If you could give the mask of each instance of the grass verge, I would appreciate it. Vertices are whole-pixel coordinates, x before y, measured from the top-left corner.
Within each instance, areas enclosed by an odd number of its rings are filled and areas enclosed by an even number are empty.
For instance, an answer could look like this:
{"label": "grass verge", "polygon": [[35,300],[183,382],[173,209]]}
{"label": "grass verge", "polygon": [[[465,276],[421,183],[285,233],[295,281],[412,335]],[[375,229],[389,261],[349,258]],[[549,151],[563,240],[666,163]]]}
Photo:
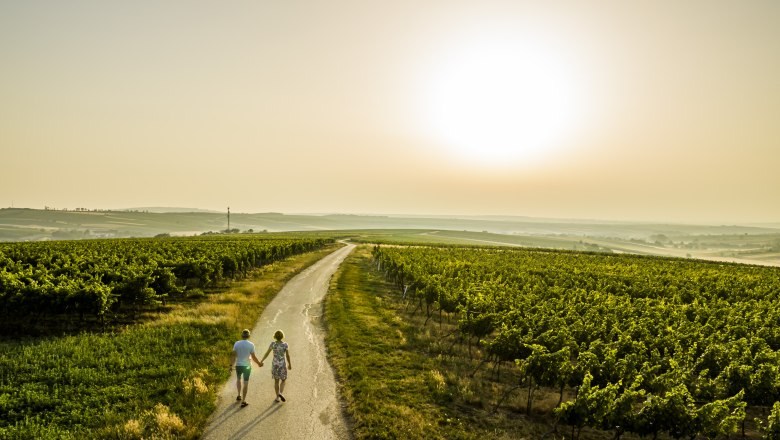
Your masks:
{"label": "grass verge", "polygon": [[234,284],[223,292],[211,294],[196,304],[180,304],[142,324],[128,326],[120,331],[102,334],[86,333],[75,335],[0,342],[0,439],[69,439],[102,438],[130,439],[157,438],[195,439],[201,435],[209,415],[213,412],[217,395],[230,373],[226,368],[232,344],[242,328],[252,328],[264,308],[290,278],[335,249],[331,246],[322,250],[297,256],[258,269],[250,279]]}

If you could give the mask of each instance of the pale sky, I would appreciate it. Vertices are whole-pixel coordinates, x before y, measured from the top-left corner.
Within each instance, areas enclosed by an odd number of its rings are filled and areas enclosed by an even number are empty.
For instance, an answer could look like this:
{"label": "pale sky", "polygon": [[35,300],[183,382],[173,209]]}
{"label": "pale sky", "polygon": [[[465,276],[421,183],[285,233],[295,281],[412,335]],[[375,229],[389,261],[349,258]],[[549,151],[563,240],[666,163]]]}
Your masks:
{"label": "pale sky", "polygon": [[428,214],[498,214],[549,217],[703,223],[738,223],[780,221],[780,1],[485,1],[429,0],[227,1],[0,1],[0,207],[111,208],[167,206],[254,212]]}

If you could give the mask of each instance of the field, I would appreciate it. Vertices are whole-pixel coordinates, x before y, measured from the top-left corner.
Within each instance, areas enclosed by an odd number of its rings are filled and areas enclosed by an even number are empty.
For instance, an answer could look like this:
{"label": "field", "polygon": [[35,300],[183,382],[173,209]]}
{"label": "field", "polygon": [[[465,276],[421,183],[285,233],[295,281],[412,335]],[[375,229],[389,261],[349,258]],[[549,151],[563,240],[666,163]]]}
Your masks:
{"label": "field", "polygon": [[[15,309],[16,317],[4,316],[4,322],[13,321],[18,327],[4,330],[0,348],[0,438],[21,439],[146,438],[198,438],[213,408],[217,391],[227,378],[228,372],[224,367],[228,362],[230,346],[242,328],[251,327],[265,306],[290,277],[332,250],[334,245],[321,244],[286,254],[278,253],[273,260],[258,261],[260,267],[245,267],[240,277],[222,271],[224,277],[216,278],[209,284],[188,287],[184,281],[173,283],[183,291],[167,298],[165,306],[158,301],[163,292],[150,287],[139,287],[154,300],[130,308],[107,308],[98,327],[99,314],[82,319],[71,311],[51,309],[59,302],[50,300],[43,310]],[[140,244],[133,241],[51,243],[47,246],[96,246],[121,247],[127,256],[127,246]],[[318,242],[321,238],[263,238],[256,244],[266,250],[269,243]],[[179,240],[160,239],[150,241],[154,248],[175,245]],[[4,286],[3,310],[8,311],[10,291]],[[231,240],[241,247],[247,244],[247,236]],[[148,248],[141,256],[141,260],[154,261]],[[210,241],[195,240],[195,244],[207,249]],[[31,296],[46,292],[27,289]],[[192,246],[193,240],[184,240],[179,244]],[[50,324],[48,334],[41,322]],[[0,273],[8,275],[7,266]],[[6,246],[1,252],[10,255]],[[55,323],[66,320],[67,325]]]}
{"label": "field", "polygon": [[[3,320],[0,356],[0,438],[198,438],[214,405],[215,393],[228,377],[223,367],[238,329],[251,326],[284,281],[335,247],[334,239],[347,237],[369,244],[359,246],[334,277],[326,303],[327,341],[355,438],[527,439],[688,438],[778,438],[780,431],[780,268],[621,253],[609,247],[617,238],[597,244],[568,237],[530,237],[469,231],[376,229],[355,231],[240,234],[213,234],[204,236],[16,243],[0,243],[0,310]],[[654,236],[655,244],[626,241],[636,246],[680,247],[679,235]],[[717,243],[737,251],[748,251],[751,237],[734,236]]]}
{"label": "field", "polygon": [[384,231],[353,231],[356,235],[355,241],[371,243],[426,245],[448,245],[540,248],[621,254],[652,255],[773,266],[780,266],[780,234],[727,234],[707,235],[691,234],[667,235],[659,233],[647,235],[646,239],[600,236],[584,236],[560,234],[539,235],[501,234],[485,232],[442,230],[386,230]]}
{"label": "field", "polygon": [[357,438],[552,438],[725,438],[731,435],[752,438],[777,438],[780,419],[780,337],[776,305],[780,291],[779,269],[664,258],[591,253],[463,248],[388,247],[376,248],[372,258],[365,252],[346,264],[327,306],[336,368],[344,379]]}

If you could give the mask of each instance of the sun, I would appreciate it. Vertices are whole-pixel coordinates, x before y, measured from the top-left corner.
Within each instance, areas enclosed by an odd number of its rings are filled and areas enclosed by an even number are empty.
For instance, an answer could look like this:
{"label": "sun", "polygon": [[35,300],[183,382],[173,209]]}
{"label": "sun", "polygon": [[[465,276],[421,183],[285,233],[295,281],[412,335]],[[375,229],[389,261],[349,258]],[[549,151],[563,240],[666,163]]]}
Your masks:
{"label": "sun", "polygon": [[549,157],[573,125],[576,103],[571,70],[552,52],[534,43],[518,39],[484,39],[472,41],[445,55],[433,72],[425,86],[423,119],[432,137],[459,158],[469,162],[493,165],[530,164]]}

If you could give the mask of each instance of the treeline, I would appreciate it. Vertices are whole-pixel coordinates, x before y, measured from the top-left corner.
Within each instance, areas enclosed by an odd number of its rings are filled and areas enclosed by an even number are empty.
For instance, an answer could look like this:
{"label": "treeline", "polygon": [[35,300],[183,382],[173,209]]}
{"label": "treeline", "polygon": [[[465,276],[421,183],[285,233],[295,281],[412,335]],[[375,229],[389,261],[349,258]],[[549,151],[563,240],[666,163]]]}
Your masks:
{"label": "treeline", "polygon": [[139,308],[163,303],[167,300],[184,296],[188,289],[205,288],[226,279],[243,277],[252,269],[290,256],[319,248],[333,239],[323,237],[301,238],[277,238],[262,236],[226,236],[142,239],[121,239],[19,243],[0,243],[0,317],[29,317],[56,316],[93,317],[102,322],[112,312],[133,316]]}
{"label": "treeline", "polygon": [[[560,393],[555,415],[558,421],[571,427],[573,438],[586,426],[613,431],[616,439],[626,432],[656,437],[663,432],[674,438],[717,438],[744,431],[747,424],[772,439],[780,438],[780,274],[779,268],[760,267],[666,258],[550,251],[376,246],[373,253],[378,268],[397,285],[400,294],[429,317],[457,318],[457,337],[470,347],[477,341],[483,354],[482,362],[513,367],[521,379],[513,389],[527,392],[527,412],[531,413],[534,395],[541,387]],[[745,413],[748,404],[764,415],[750,421]],[[574,398],[564,400],[564,390],[574,390]]]}

